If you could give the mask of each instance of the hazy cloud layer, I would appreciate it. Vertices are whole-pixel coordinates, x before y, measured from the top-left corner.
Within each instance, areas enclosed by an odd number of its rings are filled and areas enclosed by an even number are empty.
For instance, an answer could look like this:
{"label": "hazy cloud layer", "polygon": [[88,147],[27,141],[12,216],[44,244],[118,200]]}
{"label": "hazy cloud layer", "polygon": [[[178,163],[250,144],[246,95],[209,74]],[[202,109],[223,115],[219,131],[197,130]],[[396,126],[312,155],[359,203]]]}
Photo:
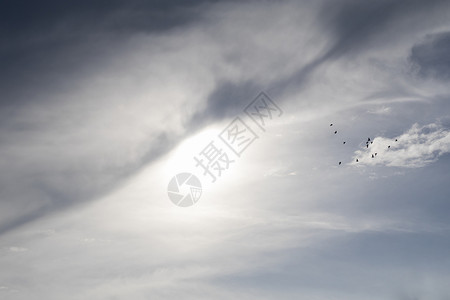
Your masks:
{"label": "hazy cloud layer", "polygon": [[[124,2],[6,2],[0,13],[0,170],[0,298],[9,299],[293,299],[447,299],[450,266],[448,262],[449,233],[450,91],[448,84],[449,1],[278,1],[130,1]],[[192,160],[263,89],[283,108],[283,116],[269,122],[265,132],[255,127],[260,138],[212,185]],[[194,172],[203,183],[203,195],[194,207],[179,209],[167,197],[167,183],[178,172]],[[375,142],[368,149],[365,145],[368,136]]]}

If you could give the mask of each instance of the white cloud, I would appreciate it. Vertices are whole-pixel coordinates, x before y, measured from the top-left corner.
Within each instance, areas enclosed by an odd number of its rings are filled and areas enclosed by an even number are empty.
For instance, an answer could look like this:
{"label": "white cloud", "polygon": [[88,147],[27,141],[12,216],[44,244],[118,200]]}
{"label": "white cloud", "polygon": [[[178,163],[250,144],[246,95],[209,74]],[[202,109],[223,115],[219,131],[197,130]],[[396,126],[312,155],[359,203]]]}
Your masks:
{"label": "white cloud", "polygon": [[391,107],[385,106],[384,105],[373,109],[368,110],[369,113],[373,114],[382,115],[386,115],[391,113]]}
{"label": "white cloud", "polygon": [[28,249],[23,247],[13,246],[10,247],[6,249],[11,252],[24,252],[28,251]]}
{"label": "white cloud", "polygon": [[[366,147],[362,150],[356,150],[351,164],[356,165],[382,165],[394,167],[406,167],[413,168],[422,167],[436,161],[442,155],[450,152],[450,130],[439,124],[434,123],[423,126],[415,123],[408,131],[401,135],[393,138],[381,137],[377,137],[373,139],[373,144],[369,144],[369,148]],[[358,159],[359,163],[354,162]]]}

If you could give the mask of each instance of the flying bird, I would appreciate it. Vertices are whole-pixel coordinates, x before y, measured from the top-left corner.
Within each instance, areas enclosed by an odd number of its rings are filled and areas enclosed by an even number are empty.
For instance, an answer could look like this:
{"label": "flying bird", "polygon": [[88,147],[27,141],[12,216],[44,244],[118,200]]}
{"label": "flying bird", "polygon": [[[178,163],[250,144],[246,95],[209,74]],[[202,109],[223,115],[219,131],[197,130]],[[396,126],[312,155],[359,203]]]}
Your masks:
{"label": "flying bird", "polygon": [[374,155],[372,153],[372,158],[374,158]]}
{"label": "flying bird", "polygon": [[343,143],[344,144],[346,144],[345,140]]}
{"label": "flying bird", "polygon": [[358,158],[357,160],[356,158],[356,162],[359,162]]}
{"label": "flying bird", "polygon": [[388,145],[388,149],[392,146]]}
{"label": "flying bird", "polygon": [[372,139],[368,138],[368,142],[369,141]]}
{"label": "flying bird", "polygon": [[397,142],[397,139],[395,139],[395,142]]}
{"label": "flying bird", "polygon": [[338,131],[335,131],[334,134],[337,134]]}
{"label": "flying bird", "polygon": [[367,143],[366,145],[367,149],[369,146]]}
{"label": "flying bird", "polygon": [[378,153],[375,153],[375,157],[377,154]]}
{"label": "flying bird", "polygon": [[330,125],[331,126],[333,126],[332,122]]}
{"label": "flying bird", "polygon": [[341,165],[341,162],[339,162],[339,165]]}

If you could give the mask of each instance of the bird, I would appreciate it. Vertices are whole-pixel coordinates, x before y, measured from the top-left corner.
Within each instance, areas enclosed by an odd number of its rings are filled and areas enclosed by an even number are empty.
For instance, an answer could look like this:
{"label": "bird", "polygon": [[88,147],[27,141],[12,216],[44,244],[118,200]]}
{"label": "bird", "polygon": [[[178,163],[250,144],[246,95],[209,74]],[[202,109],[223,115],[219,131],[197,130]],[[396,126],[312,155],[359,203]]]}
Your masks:
{"label": "bird", "polygon": [[377,154],[378,153],[375,153],[375,157]]}
{"label": "bird", "polygon": [[335,131],[334,134],[337,134],[338,131]]}
{"label": "bird", "polygon": [[373,144],[373,141],[371,141],[371,144]]}
{"label": "bird", "polygon": [[344,144],[346,144],[345,140],[343,143]]}
{"label": "bird", "polygon": [[331,126],[333,126],[332,122],[330,125]]}
{"label": "bird", "polygon": [[368,142],[369,141],[372,139],[368,138]]}
{"label": "bird", "polygon": [[396,142],[399,140],[395,139],[395,143]]}
{"label": "bird", "polygon": [[367,149],[369,146],[367,143],[366,145]]}
{"label": "bird", "polygon": [[374,155],[372,153],[372,158],[374,158]]}
{"label": "bird", "polygon": [[339,162],[339,165],[341,165],[341,162]]}
{"label": "bird", "polygon": [[356,158],[356,162],[359,162],[358,158],[357,160]]}
{"label": "bird", "polygon": [[388,145],[388,149],[392,146]]}

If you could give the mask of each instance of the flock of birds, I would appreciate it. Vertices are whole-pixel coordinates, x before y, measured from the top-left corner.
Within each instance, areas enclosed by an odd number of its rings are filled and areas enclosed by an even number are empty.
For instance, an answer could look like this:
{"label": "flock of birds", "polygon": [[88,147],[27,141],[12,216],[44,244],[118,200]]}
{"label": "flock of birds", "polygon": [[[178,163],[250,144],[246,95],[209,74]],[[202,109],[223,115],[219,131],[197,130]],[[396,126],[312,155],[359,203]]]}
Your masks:
{"label": "flock of birds", "polygon": [[[369,137],[366,142],[366,148],[369,148],[369,145],[373,144],[373,139],[372,141],[370,137]],[[372,156],[370,157],[375,158],[377,156],[377,152],[376,152],[370,155]],[[336,134],[339,132],[336,130],[335,129],[334,134]],[[359,162],[359,160],[360,159],[356,158],[356,162]],[[342,163],[340,160],[338,164],[341,165]],[[346,143],[346,141],[343,141],[344,146]],[[330,127],[333,126],[333,122],[332,124],[331,122]],[[388,145],[388,149],[392,146]],[[396,142],[399,140],[395,139],[395,143]]]}

